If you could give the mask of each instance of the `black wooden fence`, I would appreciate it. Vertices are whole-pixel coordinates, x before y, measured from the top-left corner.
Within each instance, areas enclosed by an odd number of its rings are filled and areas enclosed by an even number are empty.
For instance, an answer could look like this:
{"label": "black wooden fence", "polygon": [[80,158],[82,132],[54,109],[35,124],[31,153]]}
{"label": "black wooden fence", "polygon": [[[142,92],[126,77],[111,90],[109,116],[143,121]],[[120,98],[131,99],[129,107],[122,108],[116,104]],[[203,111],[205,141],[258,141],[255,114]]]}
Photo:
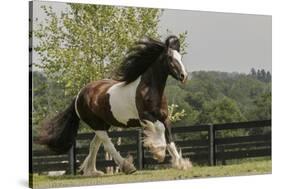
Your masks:
{"label": "black wooden fence", "polygon": [[[171,129],[175,137],[175,143],[181,150],[184,157],[189,157],[194,164],[202,164],[215,165],[219,163],[225,164],[229,160],[247,158],[264,157],[266,156],[271,157],[271,120],[266,120],[264,121],[258,121],[209,125],[203,125],[180,127],[175,127]],[[75,145],[70,150],[68,154],[58,155],[50,151],[37,150],[33,151],[32,160],[32,173],[38,173],[50,171],[67,170],[67,173],[72,174],[76,174],[77,169],[81,164],[87,155],[89,150],[89,145],[95,133],[86,133],[78,135]],[[117,131],[109,132],[109,135],[115,143],[118,137],[122,137],[122,145],[116,145],[116,149],[124,156],[129,154],[133,156],[135,164],[138,169],[151,168],[159,164],[142,145],[142,132],[139,128],[138,130]],[[97,167],[100,169],[110,166],[115,166],[114,160],[104,160],[105,154],[103,148],[100,148],[97,159]],[[167,164],[170,160],[169,154],[161,164]]]}

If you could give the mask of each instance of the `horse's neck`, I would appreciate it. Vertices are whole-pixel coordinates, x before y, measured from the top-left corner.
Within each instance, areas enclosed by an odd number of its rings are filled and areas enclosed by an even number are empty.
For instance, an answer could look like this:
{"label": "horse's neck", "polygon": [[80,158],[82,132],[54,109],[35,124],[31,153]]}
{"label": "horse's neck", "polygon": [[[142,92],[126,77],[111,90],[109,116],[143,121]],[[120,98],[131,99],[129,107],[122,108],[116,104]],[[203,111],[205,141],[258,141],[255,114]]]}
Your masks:
{"label": "horse's neck", "polygon": [[164,68],[156,65],[154,66],[153,66],[148,70],[147,71],[143,76],[144,80],[146,86],[150,88],[160,96],[158,97],[162,97],[164,92],[165,87],[168,76],[166,69],[162,69]]}

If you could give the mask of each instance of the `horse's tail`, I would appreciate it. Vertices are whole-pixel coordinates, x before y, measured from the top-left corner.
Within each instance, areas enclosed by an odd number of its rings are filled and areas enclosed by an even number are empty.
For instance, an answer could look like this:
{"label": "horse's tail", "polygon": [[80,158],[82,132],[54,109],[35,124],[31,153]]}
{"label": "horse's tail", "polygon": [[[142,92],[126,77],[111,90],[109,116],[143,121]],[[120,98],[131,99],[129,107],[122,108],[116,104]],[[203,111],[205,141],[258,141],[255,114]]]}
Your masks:
{"label": "horse's tail", "polygon": [[37,138],[36,143],[44,145],[46,145],[52,150],[58,153],[64,153],[68,151],[71,147],[74,144],[78,129],[80,120],[76,113],[75,108],[75,100],[73,100],[70,106],[63,111],[58,114],[54,117],[50,119],[46,119],[42,124],[41,129],[39,133],[39,137]]}

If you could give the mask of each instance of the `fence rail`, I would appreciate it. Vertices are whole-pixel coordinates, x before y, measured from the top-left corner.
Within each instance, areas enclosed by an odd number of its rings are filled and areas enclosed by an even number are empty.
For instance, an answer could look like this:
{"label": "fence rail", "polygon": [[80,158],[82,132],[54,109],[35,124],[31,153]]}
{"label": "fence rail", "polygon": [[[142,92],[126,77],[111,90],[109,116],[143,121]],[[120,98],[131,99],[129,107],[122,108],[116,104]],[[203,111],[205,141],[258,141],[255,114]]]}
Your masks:
{"label": "fence rail", "polygon": [[[225,165],[226,160],[268,156],[271,157],[271,120],[266,120],[262,121],[259,121],[232,123],[211,125],[203,125],[180,127],[175,127],[171,129],[175,137],[175,143],[182,151],[184,157],[188,157],[195,163],[208,164],[212,166],[220,162]],[[62,170],[67,170],[67,174],[76,174],[76,171],[87,155],[89,150],[89,144],[95,133],[83,133],[78,135],[75,145],[69,150],[68,154],[61,155],[57,155],[53,152],[44,150],[36,150],[32,152],[32,172],[42,172]],[[127,144],[116,145],[116,149],[125,157],[128,153],[134,156],[134,162],[138,169],[149,168],[159,164],[146,149],[142,146],[142,131],[138,128],[137,130],[117,131],[109,132],[109,136],[114,140],[119,137],[122,137],[122,140]],[[105,153],[102,147],[99,151],[97,159],[97,168],[104,168],[108,166],[115,166],[114,160],[104,160]],[[165,164],[169,163],[171,157],[168,155],[161,164]],[[234,136],[228,136],[230,129],[234,134]],[[192,137],[197,134],[201,136],[196,138]],[[242,128],[243,132],[239,132]]]}

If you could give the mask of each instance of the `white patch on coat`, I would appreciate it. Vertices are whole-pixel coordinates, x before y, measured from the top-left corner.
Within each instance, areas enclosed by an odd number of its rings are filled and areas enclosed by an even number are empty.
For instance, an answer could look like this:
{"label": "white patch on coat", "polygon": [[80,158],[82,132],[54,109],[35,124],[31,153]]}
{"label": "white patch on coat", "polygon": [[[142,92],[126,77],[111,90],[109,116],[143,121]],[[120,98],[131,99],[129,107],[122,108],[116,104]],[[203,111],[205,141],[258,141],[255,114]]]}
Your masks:
{"label": "white patch on coat", "polygon": [[109,88],[107,92],[110,95],[109,100],[111,111],[114,117],[117,121],[126,125],[130,118],[131,119],[139,119],[138,111],[136,105],[136,90],[140,82],[140,77],[128,85],[124,85],[124,82],[118,83]]}
{"label": "white patch on coat", "polygon": [[185,76],[186,78],[187,74],[185,67],[182,62],[181,60],[182,58],[181,54],[177,51],[176,50],[172,50],[173,54],[173,58],[176,59],[178,63],[179,63],[183,73]]}

